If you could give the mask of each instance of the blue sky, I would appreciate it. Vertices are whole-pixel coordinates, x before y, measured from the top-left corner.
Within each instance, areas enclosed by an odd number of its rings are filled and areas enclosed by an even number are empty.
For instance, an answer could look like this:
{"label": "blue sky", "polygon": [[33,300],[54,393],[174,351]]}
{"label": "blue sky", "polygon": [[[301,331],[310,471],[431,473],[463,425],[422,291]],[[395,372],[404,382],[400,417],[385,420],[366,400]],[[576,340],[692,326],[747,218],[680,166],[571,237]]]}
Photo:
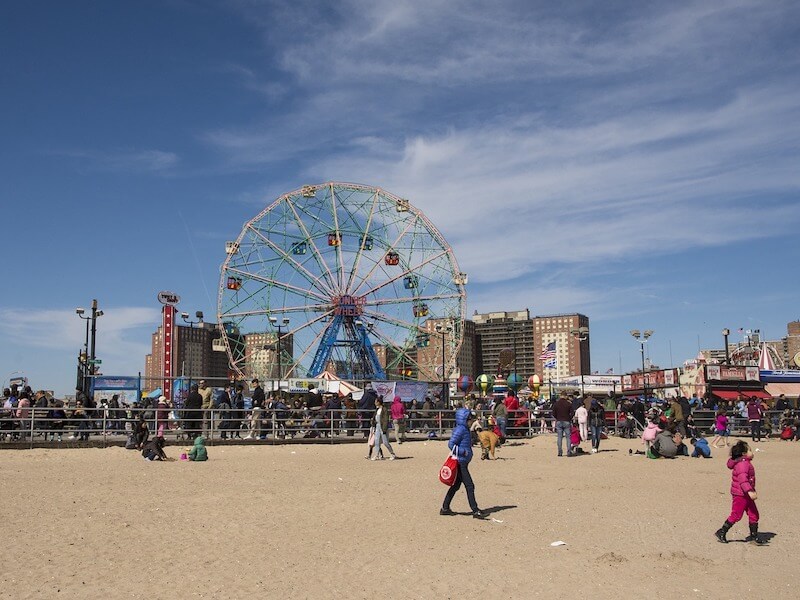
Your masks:
{"label": "blue sky", "polygon": [[382,187],[410,201],[428,215],[453,247],[463,271],[469,273],[468,312],[528,309],[534,314],[579,311],[590,316],[593,370],[634,369],[640,358],[629,329],[655,329],[649,355],[659,365],[679,364],[702,347],[722,347],[721,328],[760,328],[770,339],[786,335],[786,322],[800,318],[796,236],[800,219],[800,6],[793,2],[574,2],[565,7],[549,2],[370,1],[312,2],[148,0],[132,2],[5,2],[0,13],[0,186],[4,228],[0,282],[0,379],[23,370],[34,386],[68,394],[74,386],[75,356],[83,342],[83,324],[73,311],[97,298],[106,314],[99,320],[98,351],[106,374],[138,373],[159,320],[158,290],[172,290],[183,297],[181,309],[213,315],[225,242],[274,198],[309,182],[350,181]]}

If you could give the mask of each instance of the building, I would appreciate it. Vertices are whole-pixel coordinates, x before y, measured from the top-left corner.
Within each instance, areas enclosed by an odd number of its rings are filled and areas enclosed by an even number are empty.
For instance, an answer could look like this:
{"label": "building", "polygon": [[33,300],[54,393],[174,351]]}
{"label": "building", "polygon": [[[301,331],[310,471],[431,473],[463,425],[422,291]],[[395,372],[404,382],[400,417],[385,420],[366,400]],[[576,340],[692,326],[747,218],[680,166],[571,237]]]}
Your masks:
{"label": "building", "polygon": [[[173,372],[175,377],[181,376],[195,380],[204,378],[214,385],[222,385],[230,379],[228,357],[223,345],[214,342],[222,336],[216,324],[202,322],[193,326],[175,325],[175,346],[173,352]],[[151,353],[145,356],[145,364],[143,388],[147,390],[168,385],[163,379],[164,341],[163,325],[158,327],[151,337]]]}
{"label": "building", "polygon": [[[533,349],[535,372],[540,378],[543,384],[549,381],[571,376],[591,373],[589,338],[588,334],[589,320],[587,316],[576,313],[538,316],[533,319]],[[552,368],[544,368],[547,361],[542,359],[543,354],[550,344],[554,344],[554,364]],[[577,331],[581,328],[586,328],[584,336]]]}
{"label": "building", "polygon": [[280,342],[280,361],[277,350],[277,333],[273,332],[248,333],[244,335],[244,364],[243,369],[247,378],[258,378],[263,381],[285,379],[292,377],[293,349],[293,337],[290,333],[282,336]]}
{"label": "building", "polygon": [[482,314],[475,313],[472,318],[474,326],[474,345],[476,358],[475,365],[477,367],[473,373],[466,373],[475,377],[484,373],[492,375],[516,373],[525,380],[534,373],[535,363],[533,321],[530,316],[529,309],[511,312],[494,312]]}

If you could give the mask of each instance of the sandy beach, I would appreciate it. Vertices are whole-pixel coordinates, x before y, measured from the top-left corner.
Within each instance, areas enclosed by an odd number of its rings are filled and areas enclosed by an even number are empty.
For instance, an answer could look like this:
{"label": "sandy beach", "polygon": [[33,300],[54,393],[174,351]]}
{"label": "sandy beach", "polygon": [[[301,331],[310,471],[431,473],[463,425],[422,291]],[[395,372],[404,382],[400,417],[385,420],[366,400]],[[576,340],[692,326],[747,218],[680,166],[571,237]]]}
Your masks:
{"label": "sandy beach", "polygon": [[[145,462],[138,452],[121,449],[5,450],[0,456],[4,543],[0,591],[2,598],[220,598],[253,595],[270,598],[460,598],[464,597],[629,598],[651,595],[697,598],[796,598],[796,581],[788,557],[799,544],[797,503],[800,487],[796,473],[800,445],[773,441],[759,444],[755,459],[762,530],[772,540],[764,548],[739,542],[722,545],[712,535],[728,514],[730,477],[722,449],[711,459],[648,460],[627,452],[641,447],[638,440],[609,439],[599,454],[557,459],[552,435],[510,443],[498,451],[498,461],[480,461],[478,452],[471,466],[480,506],[492,512],[486,521],[471,518],[463,490],[457,495],[452,508],[462,514],[444,518],[437,513],[446,489],[436,478],[447,452],[445,441],[413,442],[394,447],[401,461],[365,461],[365,445],[307,445],[210,447],[208,463]],[[743,540],[747,525],[740,522],[728,537]],[[169,446],[167,455],[177,458],[181,447]]]}

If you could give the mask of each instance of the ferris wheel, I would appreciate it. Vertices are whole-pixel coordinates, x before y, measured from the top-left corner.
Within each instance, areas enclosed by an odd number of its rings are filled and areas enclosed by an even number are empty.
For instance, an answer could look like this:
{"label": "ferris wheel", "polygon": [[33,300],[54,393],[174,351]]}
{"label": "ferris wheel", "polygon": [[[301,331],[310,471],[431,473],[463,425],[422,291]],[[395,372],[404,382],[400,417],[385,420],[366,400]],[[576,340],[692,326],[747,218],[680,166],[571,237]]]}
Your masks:
{"label": "ferris wheel", "polygon": [[[460,272],[452,249],[429,219],[408,201],[378,188],[356,184],[330,182],[306,187],[282,195],[245,225],[236,241],[226,243],[227,258],[222,265],[217,314],[232,368],[238,376],[271,379],[316,377],[326,370],[346,379],[433,378],[436,366],[453,364],[462,339],[466,305],[466,275]],[[439,336],[433,331],[440,331],[446,321],[448,336]]]}

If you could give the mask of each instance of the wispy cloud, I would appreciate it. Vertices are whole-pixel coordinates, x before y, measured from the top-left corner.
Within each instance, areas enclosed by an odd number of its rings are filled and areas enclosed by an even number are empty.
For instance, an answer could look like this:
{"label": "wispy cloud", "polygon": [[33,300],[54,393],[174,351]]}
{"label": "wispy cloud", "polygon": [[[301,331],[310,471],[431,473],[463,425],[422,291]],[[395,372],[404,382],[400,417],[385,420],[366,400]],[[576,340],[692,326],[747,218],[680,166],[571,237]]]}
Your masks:
{"label": "wispy cloud", "polygon": [[145,172],[160,173],[165,173],[171,170],[179,164],[179,157],[176,153],[155,149],[146,149],[144,150],[110,150],[106,151],[68,150],[58,152],[59,155],[74,159],[84,168],[95,171],[122,173],[141,173]]}
{"label": "wispy cloud", "polygon": [[[625,271],[628,263],[678,251],[697,250],[791,232],[800,224],[795,198],[800,187],[800,115],[795,23],[800,19],[800,4],[781,1],[767,4],[748,0],[644,5],[640,3],[571,7],[542,2],[498,2],[489,10],[470,2],[348,0],[326,10],[312,2],[239,2],[240,11],[262,28],[272,62],[264,68],[254,64],[243,77],[247,86],[257,88],[279,69],[282,81],[291,81],[292,107],[272,115],[267,105],[261,119],[245,129],[217,129],[203,138],[224,154],[232,171],[289,163],[300,166],[263,186],[275,196],[302,183],[334,179],[376,184],[408,198],[430,216],[456,249],[462,267],[476,284],[519,282],[520,307],[536,285],[552,298],[552,306],[576,306],[591,301],[587,290],[545,282],[554,269],[568,279],[589,266]],[[479,291],[471,296],[475,308],[484,303]]]}
{"label": "wispy cloud", "polygon": [[[8,344],[21,347],[60,351],[65,353],[65,362],[69,361],[67,353],[76,353],[83,347],[85,339],[85,323],[76,317],[74,309],[46,310],[30,310],[18,308],[0,308],[0,331]],[[149,352],[149,345],[138,340],[146,339],[138,329],[147,328],[155,329],[160,321],[159,310],[151,308],[129,307],[104,308],[104,315],[98,318],[97,348],[105,367],[125,373],[136,373],[142,369],[145,354]]]}

